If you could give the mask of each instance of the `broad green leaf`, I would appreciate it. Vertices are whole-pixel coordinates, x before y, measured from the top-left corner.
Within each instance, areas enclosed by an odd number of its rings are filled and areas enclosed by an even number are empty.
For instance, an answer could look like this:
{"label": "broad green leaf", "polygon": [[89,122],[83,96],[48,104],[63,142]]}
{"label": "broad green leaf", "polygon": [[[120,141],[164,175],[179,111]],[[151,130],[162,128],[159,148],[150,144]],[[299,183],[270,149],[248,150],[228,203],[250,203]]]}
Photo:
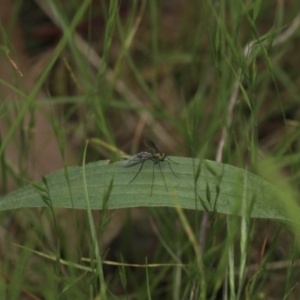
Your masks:
{"label": "broad green leaf", "polygon": [[[150,161],[145,162],[141,171],[134,181],[128,184],[140,169],[141,165],[125,168],[118,162],[110,165],[108,160],[90,163],[85,166],[87,187],[91,209],[102,209],[103,198],[113,177],[113,185],[110,197],[107,204],[109,209],[125,208],[142,206],[153,207],[165,206],[170,207],[180,206],[187,209],[211,210],[220,213],[240,215],[246,213],[257,218],[268,218],[286,221],[288,218],[277,196],[278,192],[276,188],[261,178],[245,170],[228,165],[205,160],[177,157],[170,158],[178,164],[170,162],[172,169],[178,177],[173,174],[167,160],[161,163],[161,171],[158,164],[154,164]],[[63,169],[46,177],[40,182],[29,185],[0,198],[0,210],[6,210],[27,207],[43,207],[48,206],[70,208],[83,209],[87,207],[87,202],[84,191],[82,167],[71,167],[67,169],[69,181],[69,186]],[[295,204],[292,211],[300,211]]]}

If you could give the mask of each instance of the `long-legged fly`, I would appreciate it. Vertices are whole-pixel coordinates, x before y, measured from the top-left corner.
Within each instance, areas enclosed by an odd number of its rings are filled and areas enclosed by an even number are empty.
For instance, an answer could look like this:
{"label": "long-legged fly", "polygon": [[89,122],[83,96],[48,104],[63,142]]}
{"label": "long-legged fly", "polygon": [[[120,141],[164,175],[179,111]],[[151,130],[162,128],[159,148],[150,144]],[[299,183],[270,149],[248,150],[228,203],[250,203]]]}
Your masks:
{"label": "long-legged fly", "polygon": [[134,181],[142,169],[145,162],[146,161],[150,160],[153,162],[153,166],[152,183],[151,192],[150,196],[152,196],[153,185],[154,179],[154,165],[158,163],[163,178],[166,189],[168,191],[164,175],[162,171],[160,163],[165,161],[166,157],[169,161],[167,161],[170,169],[174,175],[178,178],[178,177],[174,172],[169,162],[170,161],[177,164],[177,163],[172,160],[164,153],[160,152],[152,141],[146,139],[144,142],[149,151],[140,152],[137,154],[133,156],[128,160],[124,161],[122,164],[123,167],[131,167],[138,164],[142,164],[139,170],[136,174],[128,184],[129,184]]}

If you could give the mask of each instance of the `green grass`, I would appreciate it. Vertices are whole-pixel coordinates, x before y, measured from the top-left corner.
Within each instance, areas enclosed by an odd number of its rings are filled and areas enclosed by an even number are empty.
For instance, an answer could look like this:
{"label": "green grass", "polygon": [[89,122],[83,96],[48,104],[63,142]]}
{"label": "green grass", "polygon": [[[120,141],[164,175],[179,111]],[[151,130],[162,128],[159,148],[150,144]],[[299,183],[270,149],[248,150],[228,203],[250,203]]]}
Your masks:
{"label": "green grass", "polygon": [[[11,23],[0,22],[2,40],[1,44],[0,109],[0,212],[1,299],[281,299],[298,299],[299,251],[298,233],[299,229],[299,130],[298,46],[299,26],[297,16],[300,4],[265,1],[245,2],[200,1],[168,3],[157,1],[121,3],[115,0],[105,2],[75,1],[64,6],[57,0],[36,3],[57,27],[46,32],[61,32],[41,41],[38,32],[45,32],[43,14],[28,2],[17,1],[11,14]],[[146,162],[137,178],[129,184],[141,165],[123,169],[119,161],[127,153],[134,154],[146,150],[142,143],[145,136],[152,140],[178,164],[171,163],[175,176],[164,161],[161,166]],[[13,33],[18,20],[21,25],[27,55],[39,62],[37,69],[19,53]]]}

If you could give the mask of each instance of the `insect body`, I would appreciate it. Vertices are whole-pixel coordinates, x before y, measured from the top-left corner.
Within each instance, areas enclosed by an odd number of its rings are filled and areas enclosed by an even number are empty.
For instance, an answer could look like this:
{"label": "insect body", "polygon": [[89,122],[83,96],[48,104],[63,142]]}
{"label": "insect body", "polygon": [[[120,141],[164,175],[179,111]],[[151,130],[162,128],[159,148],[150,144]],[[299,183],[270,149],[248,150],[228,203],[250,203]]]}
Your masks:
{"label": "insect body", "polygon": [[[152,196],[153,185],[154,179],[154,165],[158,163],[165,185],[167,191],[168,191],[163,172],[162,171],[161,167],[160,162],[163,162],[166,158],[171,161],[173,162],[166,154],[159,151],[153,142],[149,140],[145,140],[144,142],[147,147],[150,150],[148,151],[141,152],[135,155],[128,160],[124,161],[122,164],[123,167],[131,167],[138,164],[142,164],[139,170],[133,178],[128,184],[130,184],[138,175],[142,169],[145,162],[145,161],[150,160],[153,162],[153,168],[152,183],[151,192],[150,196]],[[170,169],[175,176],[178,177],[174,172],[171,167],[169,162],[168,162]]]}

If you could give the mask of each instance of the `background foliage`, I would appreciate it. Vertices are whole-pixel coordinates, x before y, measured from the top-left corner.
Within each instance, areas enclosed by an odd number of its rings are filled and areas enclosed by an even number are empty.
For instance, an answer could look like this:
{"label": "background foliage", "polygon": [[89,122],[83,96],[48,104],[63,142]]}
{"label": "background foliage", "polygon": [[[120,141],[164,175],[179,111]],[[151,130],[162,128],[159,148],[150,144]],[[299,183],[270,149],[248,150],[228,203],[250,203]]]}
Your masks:
{"label": "background foliage", "polygon": [[[152,208],[155,197],[143,196],[144,208],[108,210],[109,197],[114,191],[113,181],[103,192],[102,210],[57,209],[49,201],[46,180],[40,191],[47,208],[33,209],[27,208],[5,211],[0,214],[0,247],[2,280],[0,286],[2,299],[52,299],[56,298],[143,299],[298,299],[298,253],[296,204],[299,197],[299,89],[298,52],[300,18],[298,1],[131,1],[13,1],[5,0],[1,9],[0,128],[1,132],[0,154],[1,194],[13,198],[9,192],[33,182],[57,170],[68,182],[68,167],[105,159],[117,161],[127,153],[134,154],[145,149],[143,142],[144,136],[154,140],[159,149],[171,155],[211,160],[241,168],[255,174],[258,187],[271,184],[278,189],[276,204],[272,205],[272,194],[264,190],[271,211],[279,202],[288,216],[285,224],[265,219],[250,219],[250,209],[239,217],[198,210],[183,210],[179,205],[173,208]],[[136,188],[141,182],[150,191],[151,163],[129,187],[136,194],[144,192]],[[164,188],[160,181],[158,167],[153,189],[162,196]],[[178,173],[184,172],[186,158],[179,158]],[[130,180],[137,168],[122,171]],[[210,189],[205,189],[204,200],[210,199]],[[189,180],[198,180],[197,172],[191,173]],[[83,194],[88,198],[83,178]],[[59,185],[49,191],[61,191]],[[229,186],[235,191],[234,181]],[[90,141],[85,152],[86,139]]]}

